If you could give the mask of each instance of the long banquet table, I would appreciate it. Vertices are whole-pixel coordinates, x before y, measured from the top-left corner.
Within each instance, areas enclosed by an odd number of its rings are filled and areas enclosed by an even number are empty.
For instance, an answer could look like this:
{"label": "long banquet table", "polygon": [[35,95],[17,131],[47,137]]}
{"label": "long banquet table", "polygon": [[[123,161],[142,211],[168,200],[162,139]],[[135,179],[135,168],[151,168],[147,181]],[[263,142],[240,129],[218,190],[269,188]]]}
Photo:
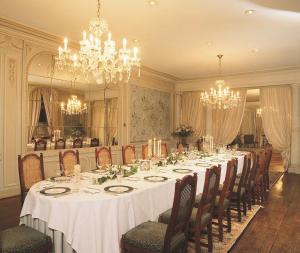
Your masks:
{"label": "long banquet table", "polygon": [[[82,173],[82,180],[78,183],[71,182],[67,183],[57,183],[46,181],[39,182],[32,187],[26,197],[20,216],[20,224],[24,224],[32,227],[50,236],[53,240],[55,253],[70,253],[75,251],[78,253],[120,253],[120,239],[122,235],[132,228],[145,221],[158,219],[159,214],[172,207],[176,178],[181,178],[186,175],[173,172],[174,168],[187,168],[192,170],[198,174],[197,193],[201,193],[203,189],[206,168],[195,164],[201,160],[194,160],[189,160],[177,165],[169,165],[158,170],[142,171],[137,172],[133,177],[139,177],[140,181],[132,181],[123,177],[121,184],[118,180],[110,180],[100,185],[92,185],[91,177],[96,175],[90,172]],[[71,194],[55,197],[42,195],[39,190],[51,186],[65,186],[72,189]],[[106,186],[120,184],[135,187],[132,192],[115,195],[107,193],[103,190]],[[228,155],[222,156],[218,155],[219,162],[211,162],[212,157],[204,159],[212,164],[221,164],[221,182],[224,181],[227,167]],[[151,176],[154,175],[160,175],[168,178],[168,180],[163,182],[149,182],[142,179],[146,176]],[[240,153],[236,155],[238,162],[238,173],[241,173],[244,161],[244,154]],[[91,190],[92,187],[97,190]]]}

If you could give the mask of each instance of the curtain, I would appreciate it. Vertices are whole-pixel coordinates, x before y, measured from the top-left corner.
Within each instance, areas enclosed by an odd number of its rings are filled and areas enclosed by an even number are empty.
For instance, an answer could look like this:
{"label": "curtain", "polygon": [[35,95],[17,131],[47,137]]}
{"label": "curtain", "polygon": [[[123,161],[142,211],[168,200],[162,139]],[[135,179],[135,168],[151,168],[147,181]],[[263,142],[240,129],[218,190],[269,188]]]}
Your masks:
{"label": "curtain", "polygon": [[200,137],[205,135],[206,129],[206,109],[203,105],[200,100],[201,96],[201,92],[185,92],[182,94],[181,105],[182,110],[181,115],[181,122],[179,123],[192,127],[194,131],[194,135],[197,139]]}
{"label": "curtain", "polygon": [[256,133],[256,112],[248,109],[245,109],[241,125],[240,130],[240,134],[250,134],[255,135]]}
{"label": "curtain", "polygon": [[57,125],[57,121],[58,121],[56,110],[57,112],[57,102],[56,104],[57,98],[57,92],[55,89],[47,88],[41,88],[41,94],[43,98],[44,105],[47,118],[48,126],[48,132],[50,136],[52,132],[52,129]]}
{"label": "curtain", "polygon": [[112,143],[113,138],[117,139],[117,128],[118,110],[118,99],[116,98],[112,98],[107,100],[107,134],[108,144],[111,145]]}
{"label": "curtain", "polygon": [[35,129],[38,124],[39,116],[40,116],[41,104],[41,94],[40,89],[36,89],[31,92],[29,102],[29,115],[30,125],[28,139],[28,143],[30,143]]}
{"label": "curtain", "polygon": [[218,145],[227,145],[231,143],[235,139],[238,134],[241,124],[243,118],[246,100],[246,89],[241,89],[243,90],[239,90],[241,101],[236,108],[229,109],[223,110],[225,109],[214,109],[212,113],[212,120],[213,124],[212,129],[212,134],[214,138],[214,143]]}
{"label": "curtain", "polygon": [[285,168],[288,168],[290,161],[291,132],[291,127],[292,121],[291,117],[292,109],[292,99],[291,88],[287,86],[282,87],[269,87],[261,88],[260,95],[262,110],[262,120],[264,132],[268,140],[272,145],[275,149],[281,151],[284,163]]}
{"label": "curtain", "polygon": [[92,103],[91,104],[91,137],[94,138],[99,138],[100,142],[102,142],[103,144],[104,138],[104,110],[105,110],[103,101],[96,101]]}
{"label": "curtain", "polygon": [[261,146],[262,142],[262,135],[264,134],[262,122],[262,117],[256,117],[256,134],[255,132],[256,138],[256,142],[258,142]]}

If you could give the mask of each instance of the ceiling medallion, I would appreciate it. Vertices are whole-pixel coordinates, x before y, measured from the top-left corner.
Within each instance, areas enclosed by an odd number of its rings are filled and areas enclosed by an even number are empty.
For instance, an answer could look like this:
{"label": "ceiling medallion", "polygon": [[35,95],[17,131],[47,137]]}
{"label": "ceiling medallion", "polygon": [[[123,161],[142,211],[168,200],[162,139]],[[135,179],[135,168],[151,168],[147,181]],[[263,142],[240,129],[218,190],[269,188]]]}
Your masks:
{"label": "ceiling medallion", "polygon": [[[206,106],[210,106],[215,109],[230,109],[238,106],[238,105],[241,100],[238,92],[235,93],[232,91],[227,87],[225,87],[225,81],[223,80],[216,80],[215,84],[217,87],[217,89],[213,88],[212,87],[209,93],[205,92],[207,91],[201,93],[201,97],[200,99],[202,103]],[[221,77],[222,64],[221,60],[223,56],[224,55],[216,55],[219,59],[219,74]]]}
{"label": "ceiling medallion", "polygon": [[[86,31],[83,31],[83,36],[80,42],[80,48],[77,53],[73,53],[68,47],[68,39],[64,38],[64,46],[58,48],[58,57],[56,57],[56,68],[61,71],[68,71],[76,78],[82,78],[85,80],[90,80],[91,75],[95,78],[97,83],[116,83],[120,81],[128,82],[131,76],[132,69],[138,69],[138,75],[140,75],[140,65],[141,67],[140,59],[138,55],[139,51],[136,46],[132,49],[128,48],[126,38],[124,38],[122,47],[118,50],[116,48],[116,44],[114,40],[112,40],[112,35],[109,31],[107,22],[100,17],[100,9],[101,7],[100,0],[98,0],[97,17],[91,20],[89,24],[89,36]],[[107,36],[105,41],[103,36]]]}

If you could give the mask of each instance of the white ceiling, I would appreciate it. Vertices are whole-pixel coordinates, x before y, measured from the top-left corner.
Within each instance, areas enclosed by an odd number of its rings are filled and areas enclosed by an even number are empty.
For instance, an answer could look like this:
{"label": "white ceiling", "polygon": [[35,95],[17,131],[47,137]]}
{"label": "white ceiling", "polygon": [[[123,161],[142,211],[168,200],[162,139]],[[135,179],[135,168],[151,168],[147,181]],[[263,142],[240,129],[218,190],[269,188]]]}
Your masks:
{"label": "white ceiling", "polygon": [[[107,20],[114,37],[121,40],[124,35],[129,39],[139,39],[141,49],[143,65],[168,74],[184,79],[188,79],[213,75],[217,74],[217,60],[216,56],[219,52],[224,54],[223,65],[223,74],[229,74],[256,71],[294,66],[300,66],[300,0],[294,0],[178,0],[158,0],[158,5],[150,7],[147,0],[103,0],[103,15]],[[87,29],[89,19],[96,14],[96,0],[0,0],[0,15],[38,29],[62,36],[66,35],[73,40],[80,40],[82,30]],[[243,14],[246,9],[254,9],[255,13],[251,15]]]}

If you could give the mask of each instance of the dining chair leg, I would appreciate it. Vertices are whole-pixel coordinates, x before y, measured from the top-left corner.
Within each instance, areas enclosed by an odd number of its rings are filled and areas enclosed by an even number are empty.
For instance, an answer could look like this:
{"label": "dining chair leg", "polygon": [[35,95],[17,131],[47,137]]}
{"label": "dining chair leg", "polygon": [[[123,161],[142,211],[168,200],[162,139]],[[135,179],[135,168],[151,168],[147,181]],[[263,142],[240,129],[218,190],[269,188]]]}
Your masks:
{"label": "dining chair leg", "polygon": [[238,197],[237,202],[237,207],[238,217],[238,221],[241,222],[241,202],[240,197]]}
{"label": "dining chair leg", "polygon": [[252,196],[250,191],[249,190],[246,194],[246,197],[248,205],[248,209],[251,210],[252,208],[251,203],[252,205],[251,201],[252,203]]}
{"label": "dining chair leg", "polygon": [[227,218],[227,232],[229,232],[230,234],[231,230],[231,208],[229,207],[226,212],[227,216],[226,214]]}
{"label": "dining chair leg", "polygon": [[245,193],[242,200],[243,204],[243,213],[245,217],[247,214],[247,205],[246,201],[246,197]]}
{"label": "dining chair leg", "polygon": [[201,253],[200,238],[200,233],[196,232],[195,235],[195,241],[196,253]]}
{"label": "dining chair leg", "polygon": [[208,226],[207,224],[207,228],[208,244],[208,251],[209,253],[213,252],[213,247],[212,232],[212,222],[209,222]]}
{"label": "dining chair leg", "polygon": [[223,241],[223,216],[221,215],[219,215],[218,220],[218,227],[219,237],[219,241]]}

